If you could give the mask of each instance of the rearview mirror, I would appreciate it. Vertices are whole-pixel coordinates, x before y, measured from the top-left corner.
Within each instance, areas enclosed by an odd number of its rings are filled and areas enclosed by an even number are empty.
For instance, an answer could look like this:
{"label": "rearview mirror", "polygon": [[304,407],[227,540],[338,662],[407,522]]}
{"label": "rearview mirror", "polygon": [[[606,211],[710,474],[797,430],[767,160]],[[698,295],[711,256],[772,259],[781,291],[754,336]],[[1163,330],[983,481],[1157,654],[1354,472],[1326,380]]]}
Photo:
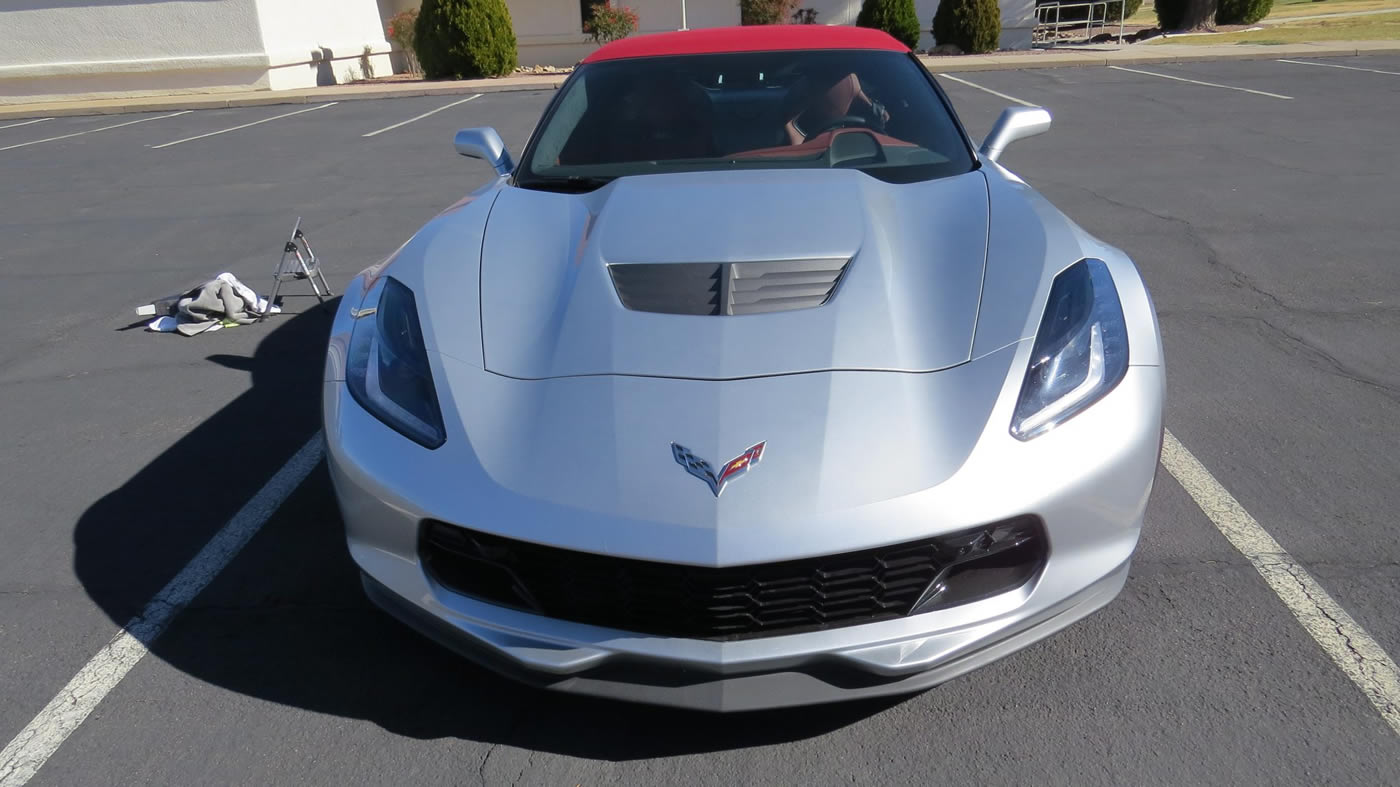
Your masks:
{"label": "rearview mirror", "polygon": [[455,148],[460,155],[486,160],[501,177],[513,171],[514,165],[502,139],[493,127],[461,129],[457,132],[454,139]]}
{"label": "rearview mirror", "polygon": [[1049,130],[1051,123],[1051,114],[1043,107],[1011,107],[1003,111],[982,144],[979,150],[981,157],[995,162],[1009,144],[1015,141],[1040,134]]}

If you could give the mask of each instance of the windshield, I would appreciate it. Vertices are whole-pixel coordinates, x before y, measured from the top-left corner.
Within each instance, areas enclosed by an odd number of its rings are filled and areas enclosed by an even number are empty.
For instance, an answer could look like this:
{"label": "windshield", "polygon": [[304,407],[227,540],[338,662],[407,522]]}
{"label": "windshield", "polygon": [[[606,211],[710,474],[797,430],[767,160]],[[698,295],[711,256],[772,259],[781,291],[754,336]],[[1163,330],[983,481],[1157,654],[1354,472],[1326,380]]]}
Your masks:
{"label": "windshield", "polygon": [[517,186],[586,192],[620,176],[653,173],[775,168],[854,168],[888,182],[914,182],[964,173],[974,167],[967,143],[951,112],[919,65],[905,54],[884,51],[827,50],[710,54],[603,61],[581,65],[551,106],[517,174]]}

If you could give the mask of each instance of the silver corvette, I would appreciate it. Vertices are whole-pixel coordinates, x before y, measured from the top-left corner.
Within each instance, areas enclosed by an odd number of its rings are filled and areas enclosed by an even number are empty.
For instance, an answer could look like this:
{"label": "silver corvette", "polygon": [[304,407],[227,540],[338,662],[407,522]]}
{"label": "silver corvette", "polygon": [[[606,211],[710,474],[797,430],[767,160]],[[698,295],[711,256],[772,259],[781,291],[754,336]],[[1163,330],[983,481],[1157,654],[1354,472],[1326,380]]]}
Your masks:
{"label": "silver corvette", "polygon": [[1125,584],[1161,446],[1164,373],[1159,331],[1150,298],[1132,261],[1076,226],[996,160],[1008,143],[1049,128],[1044,109],[1008,109],[979,149],[969,140],[942,91],[907,49],[882,33],[855,28],[792,25],[674,33],[623,39],[590,55],[555,94],[517,164],[490,128],[459,132],[457,151],[490,162],[497,176],[439,216],[347,288],[330,337],[323,401],[329,464],[351,551],[373,601],[422,632],[495,671],[548,689],[699,709],[742,710],[911,692],[933,686],[1032,644],[1107,604]]}

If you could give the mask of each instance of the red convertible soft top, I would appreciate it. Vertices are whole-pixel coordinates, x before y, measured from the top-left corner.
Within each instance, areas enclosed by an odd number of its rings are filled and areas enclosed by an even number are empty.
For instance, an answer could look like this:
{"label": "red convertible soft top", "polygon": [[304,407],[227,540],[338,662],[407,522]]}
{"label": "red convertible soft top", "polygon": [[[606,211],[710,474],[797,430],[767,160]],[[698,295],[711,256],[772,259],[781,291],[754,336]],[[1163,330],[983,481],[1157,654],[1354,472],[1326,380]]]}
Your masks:
{"label": "red convertible soft top", "polygon": [[583,63],[624,59],[677,55],[789,50],[815,50],[848,49],[908,52],[908,48],[883,31],[860,27],[792,24],[716,28],[660,33],[624,38],[605,45],[583,59]]}

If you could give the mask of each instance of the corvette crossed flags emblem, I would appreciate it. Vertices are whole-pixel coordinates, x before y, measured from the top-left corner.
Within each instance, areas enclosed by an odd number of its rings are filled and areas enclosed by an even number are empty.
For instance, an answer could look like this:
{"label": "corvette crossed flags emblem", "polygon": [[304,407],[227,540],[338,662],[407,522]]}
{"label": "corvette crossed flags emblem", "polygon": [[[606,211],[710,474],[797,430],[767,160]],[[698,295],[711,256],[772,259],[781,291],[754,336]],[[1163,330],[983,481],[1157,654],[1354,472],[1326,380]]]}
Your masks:
{"label": "corvette crossed flags emblem", "polygon": [[671,446],[674,459],[689,473],[705,482],[716,497],[720,496],[727,483],[746,473],[750,469],[760,463],[766,444],[766,440],[748,448],[737,457],[727,462],[716,472],[708,462],[698,457],[685,447],[673,442]]}

